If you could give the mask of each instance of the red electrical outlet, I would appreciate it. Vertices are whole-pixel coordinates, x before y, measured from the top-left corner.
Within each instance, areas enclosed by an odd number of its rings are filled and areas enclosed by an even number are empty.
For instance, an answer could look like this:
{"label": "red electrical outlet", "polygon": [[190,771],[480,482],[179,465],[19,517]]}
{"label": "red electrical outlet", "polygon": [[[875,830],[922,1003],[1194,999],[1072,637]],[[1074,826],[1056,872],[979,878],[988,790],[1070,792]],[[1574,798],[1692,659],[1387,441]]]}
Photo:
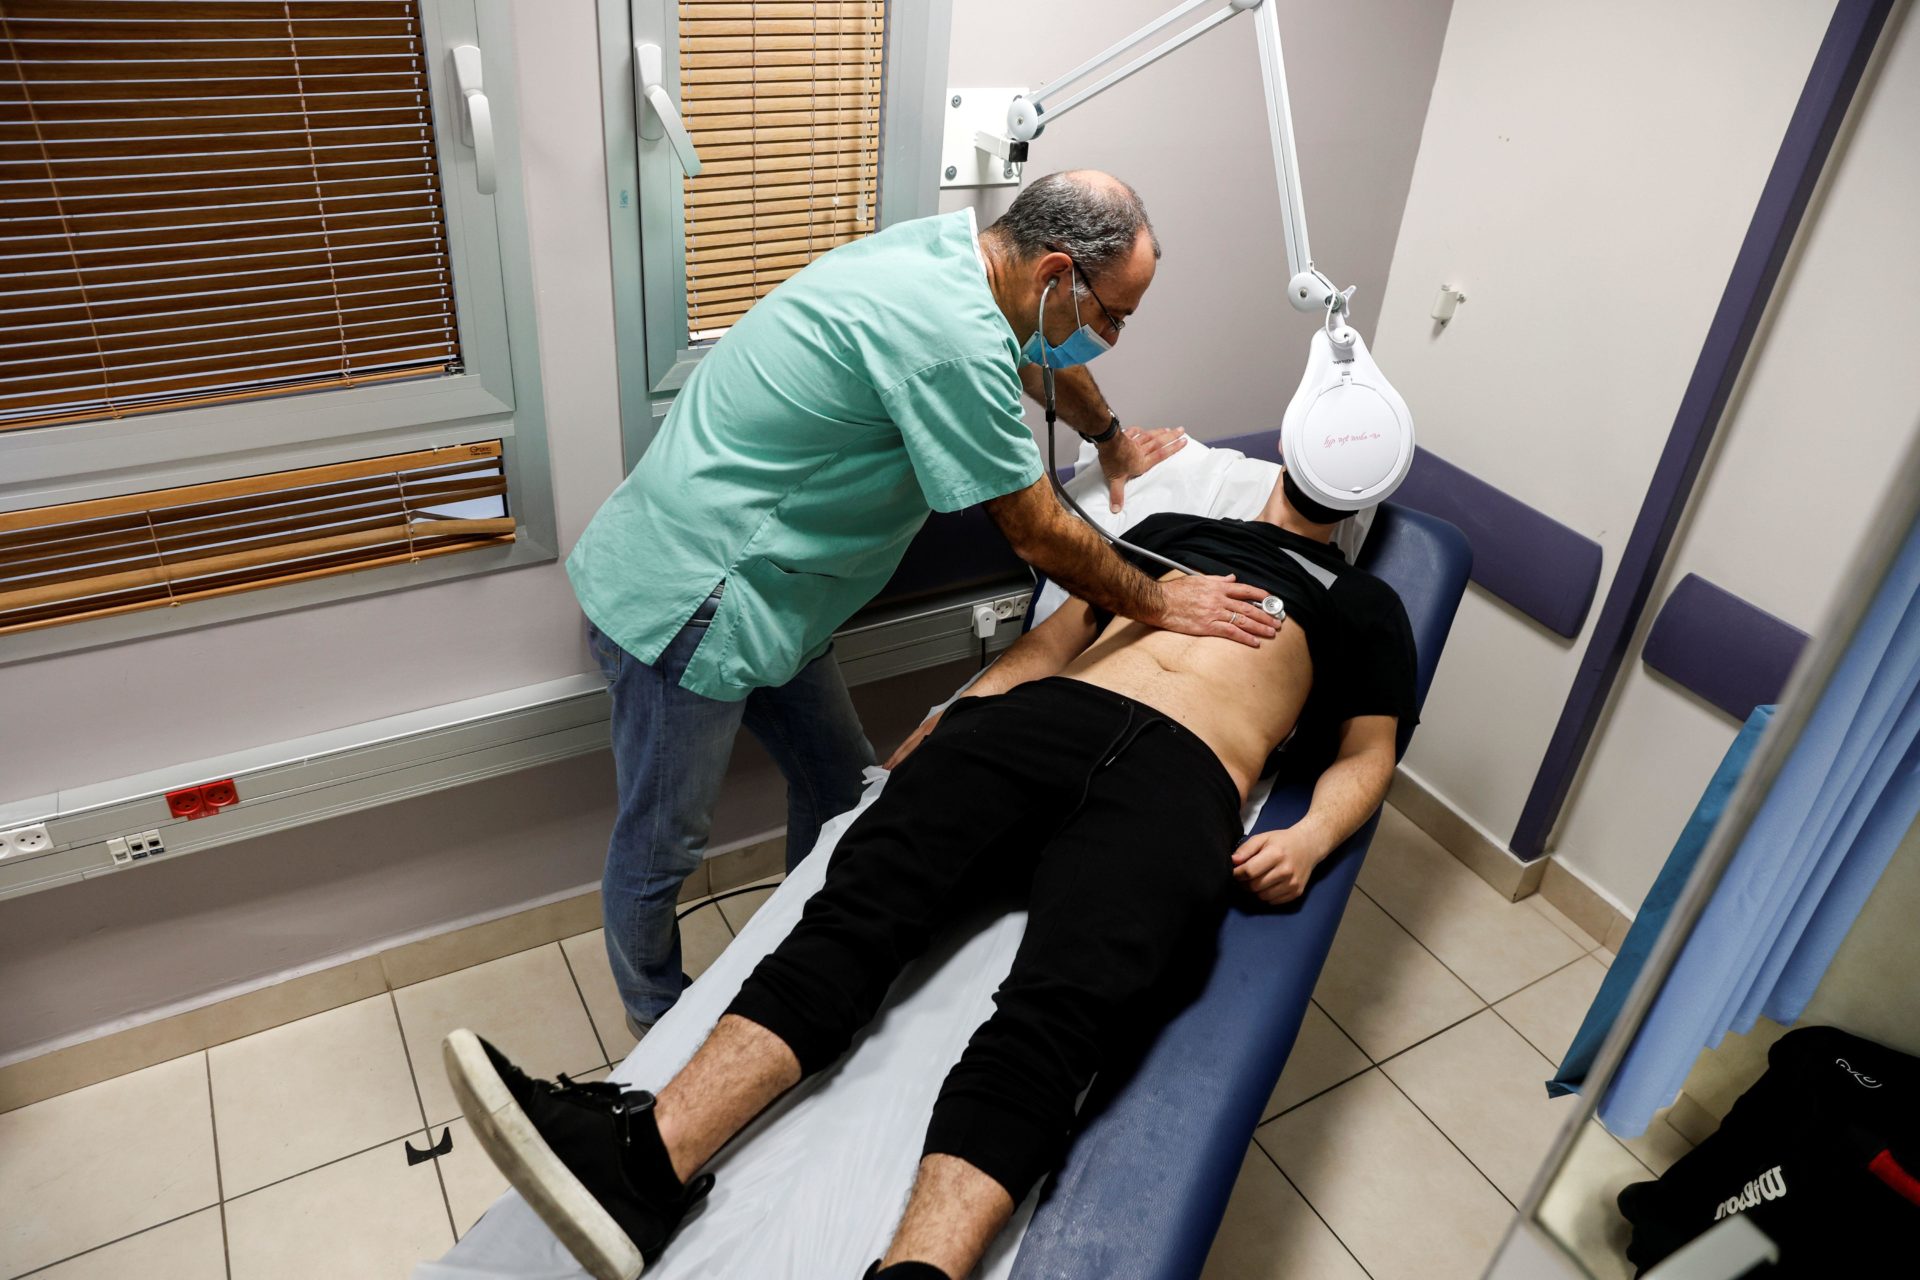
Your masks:
{"label": "red electrical outlet", "polygon": [[230,779],[205,784],[199,788],[205,811],[211,815],[238,803],[239,798],[235,782]]}
{"label": "red electrical outlet", "polygon": [[166,798],[171,815],[178,818],[196,819],[214,814],[239,802],[236,784],[231,778],[167,793]]}

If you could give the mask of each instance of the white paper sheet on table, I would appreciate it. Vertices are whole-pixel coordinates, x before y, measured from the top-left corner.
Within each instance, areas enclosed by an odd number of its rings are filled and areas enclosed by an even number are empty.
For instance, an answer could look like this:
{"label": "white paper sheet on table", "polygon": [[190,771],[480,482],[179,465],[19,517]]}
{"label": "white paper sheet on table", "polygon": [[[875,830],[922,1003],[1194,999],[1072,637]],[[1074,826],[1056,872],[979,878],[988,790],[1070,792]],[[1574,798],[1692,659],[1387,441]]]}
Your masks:
{"label": "white paper sheet on table", "polygon": [[[646,1275],[651,1280],[739,1277],[761,1280],[851,1280],[882,1254],[906,1202],[930,1112],[941,1083],[977,1027],[992,1013],[991,997],[1011,966],[1027,916],[1011,911],[948,930],[893,986],[879,1016],[836,1066],[807,1081],[773,1107],[709,1166],[716,1178],[714,1191]],[[824,878],[831,851],[848,826],[878,796],[888,775],[872,769],[860,805],[826,825],[815,849],[755,914],[744,930],[612,1075],[622,1084],[656,1090],[690,1057],[761,958],[785,937]],[[576,1280],[585,1274],[515,1192],[505,1194],[443,1259],[418,1265],[412,1280]],[[1125,528],[1157,510],[1189,510],[1251,518],[1260,511],[1278,468],[1229,451],[1190,446],[1129,488]],[[976,1272],[984,1280],[1005,1280],[1038,1197],[1038,1191],[1026,1200]],[[1262,782],[1243,809],[1243,828],[1255,819],[1270,788]],[[1097,513],[1106,515],[1103,489]]]}

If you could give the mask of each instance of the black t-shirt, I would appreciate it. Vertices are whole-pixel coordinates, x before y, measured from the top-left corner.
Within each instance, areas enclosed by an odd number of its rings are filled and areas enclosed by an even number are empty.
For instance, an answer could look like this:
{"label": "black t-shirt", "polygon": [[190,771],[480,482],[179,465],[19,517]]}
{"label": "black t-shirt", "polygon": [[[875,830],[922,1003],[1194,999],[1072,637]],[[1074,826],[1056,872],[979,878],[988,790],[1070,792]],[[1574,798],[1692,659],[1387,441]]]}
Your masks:
{"label": "black t-shirt", "polygon": [[[1358,716],[1385,715],[1397,718],[1397,753],[1403,753],[1416,722],[1416,651],[1405,609],[1392,587],[1367,572],[1354,568],[1337,548],[1264,523],[1163,512],[1148,518],[1126,534],[1126,540],[1206,573],[1229,575],[1281,597],[1289,619],[1304,630],[1314,670],[1311,689],[1294,735],[1273,763],[1285,770],[1317,774],[1336,756],[1341,725]],[[1150,576],[1159,577],[1166,567],[1118,550]],[[1111,615],[1096,609],[1096,619],[1103,628]]]}

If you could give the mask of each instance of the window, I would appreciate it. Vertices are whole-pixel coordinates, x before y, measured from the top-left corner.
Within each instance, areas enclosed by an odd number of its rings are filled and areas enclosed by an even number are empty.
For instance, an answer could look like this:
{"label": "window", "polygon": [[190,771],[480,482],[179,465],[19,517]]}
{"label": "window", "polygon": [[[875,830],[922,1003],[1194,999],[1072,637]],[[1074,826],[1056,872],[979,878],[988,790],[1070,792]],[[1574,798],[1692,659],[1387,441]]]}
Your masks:
{"label": "window", "polygon": [[810,3],[679,0],[682,114],[705,168],[685,181],[686,302],[690,340],[697,343],[716,339],[757,300],[822,253],[872,231],[877,205],[882,60],[887,6],[880,0]]}
{"label": "window", "polygon": [[[0,660],[285,607],[261,586],[326,578],[339,596],[551,558],[553,537],[517,163],[511,34],[504,16],[461,0],[245,0],[180,5],[154,0],[8,0],[0,13],[0,524]],[[435,522],[437,491],[404,488],[385,507],[355,490],[308,491],[330,467],[401,477],[435,450],[485,449],[496,477],[484,512],[462,507],[457,519],[484,525],[423,547],[415,525]],[[453,61],[466,46],[494,127],[476,139]],[[229,576],[189,587],[205,560]],[[398,531],[404,556],[380,540]]]}
{"label": "window", "polygon": [[[708,347],[757,300],[822,253],[892,222],[937,212],[938,152],[952,0],[599,0],[623,422],[629,467],[639,458],[677,389]],[[682,115],[704,169],[689,179],[650,114],[637,116],[638,48],[660,48],[665,87]]]}
{"label": "window", "polygon": [[[14,4],[1,19],[12,91],[0,106],[0,171],[9,246],[0,335],[0,429],[77,421],[447,371],[459,367],[444,216],[433,138],[423,32],[411,3],[361,3],[361,16],[339,17],[340,5],[288,5],[282,18],[231,15],[171,18],[152,4]],[[226,6],[245,15],[261,6]]]}

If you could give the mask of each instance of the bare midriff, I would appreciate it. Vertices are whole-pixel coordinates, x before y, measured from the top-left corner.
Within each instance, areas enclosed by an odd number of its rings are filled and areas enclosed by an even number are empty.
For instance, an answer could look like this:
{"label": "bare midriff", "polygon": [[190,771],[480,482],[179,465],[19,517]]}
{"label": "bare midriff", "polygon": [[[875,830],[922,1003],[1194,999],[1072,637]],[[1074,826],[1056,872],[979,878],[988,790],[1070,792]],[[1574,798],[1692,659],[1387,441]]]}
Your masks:
{"label": "bare midriff", "polygon": [[1226,638],[1194,637],[1162,630],[1118,616],[1061,674],[1140,701],[1183,724],[1215,752],[1245,798],[1270,754],[1291,731],[1307,697],[1312,682],[1312,666],[1304,630],[1290,618],[1282,624],[1278,635],[1254,648]]}

